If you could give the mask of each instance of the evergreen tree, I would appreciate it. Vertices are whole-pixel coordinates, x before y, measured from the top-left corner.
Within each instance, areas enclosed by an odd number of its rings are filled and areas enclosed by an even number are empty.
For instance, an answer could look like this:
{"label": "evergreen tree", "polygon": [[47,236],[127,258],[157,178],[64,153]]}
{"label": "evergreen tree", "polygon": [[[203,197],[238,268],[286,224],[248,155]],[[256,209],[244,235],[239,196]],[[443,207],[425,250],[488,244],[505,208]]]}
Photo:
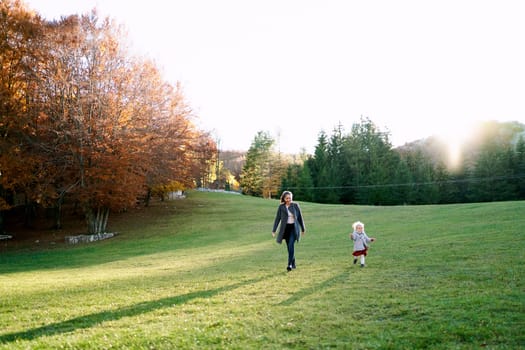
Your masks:
{"label": "evergreen tree", "polygon": [[516,145],[515,157],[514,174],[516,186],[516,190],[517,198],[521,200],[525,199],[525,140],[523,135],[520,135]]}
{"label": "evergreen tree", "polygon": [[341,125],[339,125],[334,131],[330,139],[327,149],[327,171],[328,179],[326,189],[324,190],[328,203],[341,203],[341,190],[343,185],[344,173],[344,156],[342,151],[343,149],[343,130]]}
{"label": "evergreen tree", "polygon": [[[242,187],[242,193],[262,197],[264,194],[265,180],[271,179],[275,176],[280,179],[281,174],[272,173],[272,147],[275,141],[269,134],[268,132],[259,131],[255,137],[246,155],[246,161],[242,170],[240,183]],[[274,193],[278,192],[276,187]]]}
{"label": "evergreen tree", "polygon": [[394,192],[391,185],[395,180],[395,171],[398,165],[399,159],[393,152],[387,134],[380,131],[374,123],[369,118],[362,118],[359,124],[353,124],[352,133],[349,137],[347,144],[347,162],[351,169],[350,173],[354,176],[354,185],[357,189],[355,197],[358,203],[367,204],[386,204],[394,202]]}
{"label": "evergreen tree", "polygon": [[[446,143],[438,142],[433,138],[422,140],[393,149],[388,139],[388,134],[382,132],[367,118],[362,118],[359,123],[353,124],[351,134],[344,135],[342,125],[338,125],[330,136],[323,132],[319,134],[317,145],[313,156],[308,157],[301,166],[292,167],[288,173],[285,185],[301,191],[306,188],[309,178],[312,185],[311,197],[313,201],[323,203],[348,203],[385,205],[447,203],[523,199],[525,195],[525,142],[523,138],[525,126],[518,123],[486,123],[482,129],[473,135],[473,141],[463,147],[459,164],[452,167],[447,161]],[[300,193],[304,198],[308,198],[308,193]]]}
{"label": "evergreen tree", "polygon": [[392,204],[396,205],[403,204],[408,204],[409,202],[410,185],[412,182],[412,176],[407,163],[405,159],[403,159],[398,156],[398,161],[397,166],[394,172],[394,186],[392,196],[393,194],[393,200]]}
{"label": "evergreen tree", "polygon": [[490,142],[483,147],[475,163],[472,180],[470,185],[469,198],[472,201],[480,201],[482,202],[514,199],[514,194],[516,190],[510,178],[512,173],[510,166],[512,166],[511,153],[507,146],[499,144],[496,142]]}
{"label": "evergreen tree", "polygon": [[310,202],[314,200],[313,191],[313,183],[311,174],[309,166],[307,162],[303,162],[303,166],[300,167],[298,175],[298,181],[297,186],[298,188],[293,196],[301,200]]}
{"label": "evergreen tree", "polygon": [[437,195],[438,195],[437,203],[443,204],[450,203],[454,203],[453,191],[453,187],[450,181],[450,175],[444,163],[440,161],[435,168],[434,173],[435,174],[434,179],[436,182]]}
{"label": "evergreen tree", "polygon": [[312,193],[313,201],[320,203],[329,203],[327,188],[331,186],[328,176],[328,138],[325,132],[321,131],[318,137],[318,143],[315,149],[313,157],[307,159],[306,164],[310,170],[314,189]]}

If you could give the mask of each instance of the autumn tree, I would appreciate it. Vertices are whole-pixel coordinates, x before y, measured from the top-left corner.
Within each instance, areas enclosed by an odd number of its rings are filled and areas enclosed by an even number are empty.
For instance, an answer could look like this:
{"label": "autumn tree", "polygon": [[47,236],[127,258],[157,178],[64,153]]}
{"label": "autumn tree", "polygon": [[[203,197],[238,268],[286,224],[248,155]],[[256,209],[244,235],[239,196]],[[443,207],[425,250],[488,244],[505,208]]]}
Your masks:
{"label": "autumn tree", "polygon": [[196,181],[195,185],[198,187],[203,187],[208,188],[217,178],[217,145],[216,143],[209,134],[202,133],[195,141],[196,141],[192,148],[191,154],[193,155],[192,170],[192,176]]}
{"label": "autumn tree", "polygon": [[136,138],[128,138],[144,124],[126,115],[125,101],[130,97],[125,95],[129,66],[119,44],[119,32],[109,19],[100,20],[94,11],[88,15],[66,17],[57,22],[48,23],[46,27],[51,59],[47,60],[44,68],[46,79],[41,83],[42,95],[40,131],[41,148],[47,151],[47,158],[53,162],[54,168],[63,170],[53,178],[59,204],[67,192],[80,204],[86,217],[89,233],[105,232],[110,209],[118,210],[133,204],[144,175],[140,167],[140,158],[136,151]]}
{"label": "autumn tree", "polygon": [[136,145],[135,154],[140,155],[146,183],[145,187],[147,199],[154,188],[158,189],[165,185],[176,181],[187,188],[195,186],[195,177],[203,171],[199,164],[206,161],[213,162],[215,151],[215,145],[208,134],[197,129],[192,121],[192,111],[186,103],[183,96],[182,90],[179,84],[174,87],[162,79],[160,71],[150,62],[138,62],[128,74],[132,78],[128,85],[128,101],[125,114],[134,120],[142,120],[140,128],[136,128],[129,136],[128,140],[133,139]]}
{"label": "autumn tree", "polygon": [[37,150],[37,123],[38,115],[35,108],[32,108],[31,97],[36,91],[37,68],[44,57],[40,47],[43,41],[43,35],[40,19],[25,9],[20,1],[7,0],[0,2],[0,231],[3,231],[3,213],[14,204],[14,198],[22,198],[26,204],[41,200],[46,186],[41,186],[45,181],[44,162]]}
{"label": "autumn tree", "polygon": [[176,183],[181,186],[191,187],[195,184],[192,171],[198,152],[207,156],[214,152],[214,144],[210,143],[207,134],[196,129],[191,120],[192,114],[184,99],[179,85],[174,87],[162,79],[161,74],[152,62],[128,55],[123,44],[121,28],[108,18],[100,19],[95,11],[85,15],[64,17],[58,21],[46,22],[27,11],[16,1],[2,2],[1,22],[1,99],[0,129],[2,137],[0,147],[0,209],[7,209],[11,198],[17,193],[25,193],[28,201],[34,203],[54,203],[57,209],[57,226],[60,226],[60,207],[66,197],[80,206],[84,212],[90,233],[100,233],[106,229],[109,212],[124,209],[133,205],[152,188]]}
{"label": "autumn tree", "polygon": [[61,137],[61,158],[66,159],[69,172],[67,187],[76,201],[80,203],[86,216],[89,233],[103,232],[107,223],[107,218],[111,210],[121,210],[134,205],[138,197],[144,196],[151,188],[176,182],[189,187],[193,184],[191,171],[194,153],[198,146],[199,133],[190,120],[191,111],[185,103],[179,86],[173,87],[162,79],[160,72],[151,62],[129,57],[120,42],[121,32],[108,18],[100,20],[94,10],[90,15],[71,16],[56,23],[55,43],[60,50],[56,49],[53,69],[59,85],[66,94],[54,95],[54,109],[50,110],[56,134]]}

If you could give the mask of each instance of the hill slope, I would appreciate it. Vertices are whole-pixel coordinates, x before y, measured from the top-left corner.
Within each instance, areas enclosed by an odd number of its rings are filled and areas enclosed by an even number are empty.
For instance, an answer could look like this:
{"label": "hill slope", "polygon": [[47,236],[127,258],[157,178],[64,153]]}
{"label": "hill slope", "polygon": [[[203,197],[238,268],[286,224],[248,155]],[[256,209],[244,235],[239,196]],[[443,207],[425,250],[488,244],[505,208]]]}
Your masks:
{"label": "hill slope", "polygon": [[[112,230],[121,232],[116,238],[88,245],[58,246],[54,249],[2,252],[0,259],[0,349],[53,348],[129,348],[306,349],[329,348],[353,349],[476,348],[506,349],[523,347],[525,288],[524,278],[525,212],[524,202],[512,202],[435,206],[373,207],[301,203],[307,226],[307,234],[296,247],[298,269],[287,273],[285,248],[276,244],[270,234],[278,201],[226,194],[191,192],[186,200],[158,203],[143,213],[113,224]],[[371,248],[366,267],[361,269],[351,263],[351,243],[347,236],[354,220],[364,221],[368,234],[377,238]]]}

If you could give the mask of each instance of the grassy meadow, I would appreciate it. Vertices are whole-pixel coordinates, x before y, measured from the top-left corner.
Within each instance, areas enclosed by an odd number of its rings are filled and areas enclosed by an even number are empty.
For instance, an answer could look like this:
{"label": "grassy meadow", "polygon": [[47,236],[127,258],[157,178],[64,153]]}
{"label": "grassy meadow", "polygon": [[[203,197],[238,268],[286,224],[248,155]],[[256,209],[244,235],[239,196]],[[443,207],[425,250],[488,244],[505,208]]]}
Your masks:
{"label": "grassy meadow", "polygon": [[[0,349],[516,349],[525,348],[525,202],[508,202],[449,205],[383,207],[313,204],[299,201],[307,226],[307,233],[296,247],[297,270],[286,272],[286,246],[276,244],[270,234],[278,201],[221,193],[190,192],[187,199],[157,203],[122,220],[109,221],[110,230],[120,232],[114,239],[75,246],[59,244],[38,249],[32,248],[9,249],[9,243],[1,242],[0,255]],[[352,264],[352,244],[348,237],[352,221],[363,220],[368,235],[378,239],[372,245],[364,268]]]}

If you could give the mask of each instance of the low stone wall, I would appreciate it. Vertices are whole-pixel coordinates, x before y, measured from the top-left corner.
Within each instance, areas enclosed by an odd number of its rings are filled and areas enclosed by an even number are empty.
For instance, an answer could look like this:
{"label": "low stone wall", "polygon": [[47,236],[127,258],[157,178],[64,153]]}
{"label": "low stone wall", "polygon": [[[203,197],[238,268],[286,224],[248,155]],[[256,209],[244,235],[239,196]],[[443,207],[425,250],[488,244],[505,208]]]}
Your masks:
{"label": "low stone wall", "polygon": [[65,239],[66,243],[70,244],[89,243],[114,237],[118,234],[116,233],[102,233],[100,234],[86,235],[66,236]]}

